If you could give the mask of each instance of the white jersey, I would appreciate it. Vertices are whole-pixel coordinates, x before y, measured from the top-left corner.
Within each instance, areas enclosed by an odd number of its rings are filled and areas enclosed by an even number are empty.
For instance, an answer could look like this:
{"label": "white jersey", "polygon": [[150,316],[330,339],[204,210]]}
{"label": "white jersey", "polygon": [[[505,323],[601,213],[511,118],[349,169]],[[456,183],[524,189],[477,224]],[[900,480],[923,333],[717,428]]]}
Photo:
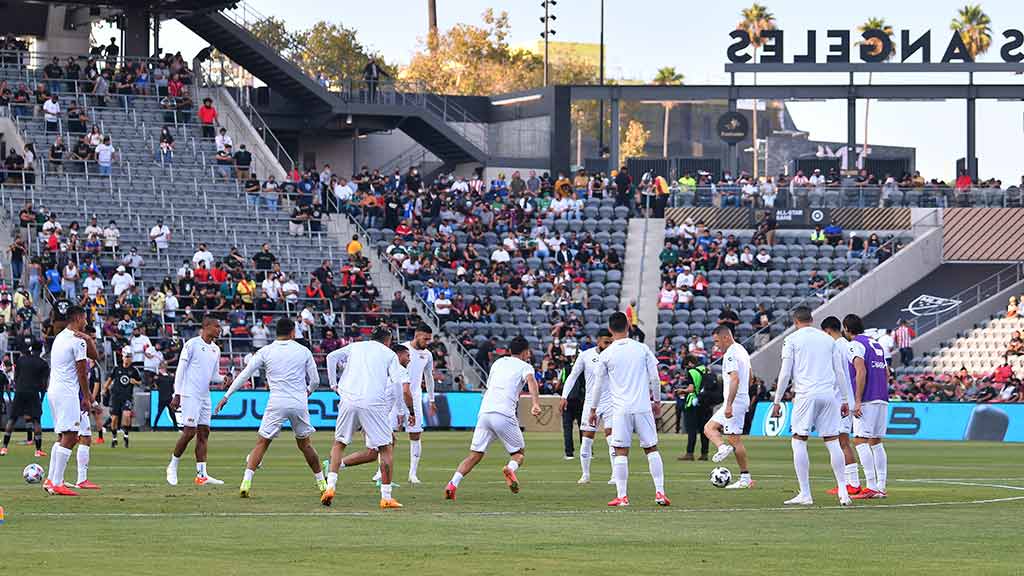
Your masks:
{"label": "white jersey", "polygon": [[428,349],[421,350],[414,347],[413,342],[409,341],[404,344],[410,350],[410,359],[407,367],[408,369],[414,403],[419,404],[422,396],[422,388],[425,382],[429,402],[435,402],[435,384],[433,376],[433,355]]}
{"label": "white jersey", "polygon": [[78,378],[77,362],[85,360],[87,347],[85,340],[76,336],[71,329],[65,328],[55,337],[50,354],[50,364],[48,392],[53,397],[78,399],[81,389]]}
{"label": "white jersey", "polygon": [[725,397],[727,398],[730,385],[729,374],[736,373],[738,377],[738,386],[733,404],[749,405],[749,390],[751,371],[750,357],[746,349],[739,342],[734,342],[726,351],[722,361],[722,367]]}
{"label": "white jersey", "polygon": [[144,363],[145,359],[145,351],[152,346],[150,339],[146,335],[132,336],[129,343],[130,347],[130,351],[133,363]]}
{"label": "white jersey", "polygon": [[[592,388],[591,392],[597,392],[599,399],[604,399],[604,389],[608,387],[612,410],[631,414],[651,412],[652,396],[659,399],[660,382],[656,359],[648,346],[629,338],[623,338],[612,342],[599,356],[597,378],[595,383],[600,392]],[[594,406],[603,405],[599,403]]]}
{"label": "white jersey", "polygon": [[[854,396],[854,383],[852,375],[848,375],[848,377],[840,381],[840,386],[836,387],[836,391],[835,396],[839,402],[843,402],[852,403]],[[836,349],[834,353],[838,355],[844,366],[849,366],[852,362],[850,342],[841,336],[834,341],[834,345]],[[846,387],[847,396],[844,400],[841,387]]]}
{"label": "white jersey", "polygon": [[[371,340],[355,342],[332,352],[326,358],[329,383],[332,389],[336,390],[344,403],[348,403],[356,407],[390,409],[393,402],[393,378],[397,378],[402,368],[395,353],[387,346],[379,342]],[[339,379],[337,375],[339,368],[343,370]]]}
{"label": "white jersey", "polygon": [[394,412],[399,415],[408,415],[408,408],[405,403],[404,398],[404,385],[409,383],[412,390],[410,373],[407,367],[402,367],[399,362],[399,368],[395,373],[390,375],[393,399],[392,404]]}
{"label": "white jersey", "polygon": [[563,399],[568,397],[579,381],[579,376],[583,376],[590,387],[586,392],[586,403],[595,406],[599,405],[609,409],[612,405],[610,387],[606,386],[601,389],[601,399],[597,402],[593,402],[594,385],[599,378],[600,352],[596,346],[579,353],[571,371],[565,381],[561,395]]}
{"label": "white jersey", "polygon": [[276,340],[257,351],[248,362],[245,368],[235,379],[228,391],[228,396],[247,382],[257,371],[263,369],[270,393],[269,401],[280,401],[293,402],[305,405],[310,392],[319,386],[319,377],[314,359],[309,349],[293,340]]}
{"label": "white jersey", "polygon": [[508,356],[497,359],[491,366],[487,381],[487,387],[480,405],[479,414],[492,413],[497,413],[516,418],[519,396],[530,375],[534,374],[534,368],[528,363],[516,357]]}
{"label": "white jersey", "polygon": [[176,395],[183,397],[208,397],[210,384],[223,382],[223,376],[219,373],[220,349],[216,344],[205,342],[199,335],[187,341],[181,351],[175,375],[174,390]]}
{"label": "white jersey", "polygon": [[838,389],[838,383],[842,383],[843,378],[848,379],[848,370],[841,365],[843,357],[837,349],[835,341],[823,331],[810,326],[804,326],[786,337],[783,346],[782,356],[783,364],[780,372],[778,390],[783,390],[792,381],[794,395],[810,397],[825,396],[835,396]]}

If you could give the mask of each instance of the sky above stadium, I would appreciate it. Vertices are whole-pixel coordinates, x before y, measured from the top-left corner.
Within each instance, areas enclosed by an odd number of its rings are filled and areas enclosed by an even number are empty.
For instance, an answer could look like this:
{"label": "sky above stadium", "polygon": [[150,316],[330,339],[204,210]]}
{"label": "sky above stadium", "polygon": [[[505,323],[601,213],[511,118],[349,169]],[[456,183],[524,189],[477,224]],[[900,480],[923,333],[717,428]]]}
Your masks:
{"label": "sky above stadium", "polygon": [[[661,66],[674,66],[690,84],[723,84],[729,81],[723,70],[728,45],[732,42],[728,35],[740,19],[740,10],[751,3],[745,1],[699,2],[695,0],[606,0],[605,21],[607,76],[649,81]],[[291,0],[286,3],[274,0],[249,0],[249,4],[263,14],[283,18],[291,28],[306,28],[322,18],[357,29],[361,42],[383,53],[388,61],[406,64],[427,32],[427,0]],[[909,29],[913,38],[925,30],[932,30],[932,60],[939,60],[950,35],[950,23],[964,0],[820,2],[789,0],[763,0],[777,20],[777,26],[787,31],[787,60],[804,45],[803,30],[853,29],[870,17],[881,17],[896,30]],[[962,101],[936,102],[872,102],[870,109],[869,143],[916,147],[918,168],[925,177],[953,178],[956,159],[965,155],[966,104]],[[1024,167],[1019,151],[1024,143],[1024,102],[977,101],[979,175],[1000,178],[1005,185],[1020,183]],[[540,38],[542,9],[539,0],[437,0],[439,27],[444,30],[459,22],[479,24],[481,13],[488,7],[509,12],[512,45],[531,44]],[[790,103],[789,108],[798,126],[819,140],[846,141],[845,101]],[[599,38],[599,0],[559,0],[554,10],[557,41],[597,42]],[[992,23],[992,48],[978,61],[998,61],[1003,29],[1024,28],[1024,3],[1017,0],[984,1],[983,6]],[[166,24],[161,42],[167,50],[177,46],[190,59],[205,43],[177,23]],[[966,74],[875,74],[873,83],[967,83]],[[846,83],[845,74],[759,74],[758,84],[819,83]],[[1024,76],[994,73],[975,75],[975,83],[1024,83]],[[858,142],[863,139],[864,103],[858,105]],[[819,59],[823,58],[824,32],[819,32]],[[737,82],[753,82],[753,75],[740,75]],[[867,83],[867,74],[857,74],[857,82]]]}

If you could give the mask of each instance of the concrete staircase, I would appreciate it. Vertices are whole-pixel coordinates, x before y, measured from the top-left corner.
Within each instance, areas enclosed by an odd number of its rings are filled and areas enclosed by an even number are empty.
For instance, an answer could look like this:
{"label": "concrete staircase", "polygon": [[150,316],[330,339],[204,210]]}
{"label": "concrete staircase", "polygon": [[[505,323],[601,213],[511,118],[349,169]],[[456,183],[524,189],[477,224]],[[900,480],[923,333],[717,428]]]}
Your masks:
{"label": "concrete staircase", "polygon": [[657,295],[660,289],[660,268],[658,256],[665,242],[665,220],[656,218],[633,218],[629,222],[622,286],[621,305],[623,310],[631,303],[635,301],[641,329],[645,332],[647,345],[654,349],[657,341],[656,329],[658,322]]}

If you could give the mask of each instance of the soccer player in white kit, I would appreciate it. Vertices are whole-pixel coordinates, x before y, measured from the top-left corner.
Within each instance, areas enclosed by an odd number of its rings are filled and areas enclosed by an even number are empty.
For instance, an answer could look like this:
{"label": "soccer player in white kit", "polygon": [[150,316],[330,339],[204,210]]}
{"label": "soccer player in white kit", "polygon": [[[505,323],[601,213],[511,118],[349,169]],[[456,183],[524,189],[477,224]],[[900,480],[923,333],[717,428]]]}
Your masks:
{"label": "soccer player in white kit", "polygon": [[[567,399],[579,381],[580,376],[584,376],[584,381],[592,387],[598,378],[599,354],[611,344],[611,331],[602,328],[598,333],[596,345],[580,353],[564,383],[559,408],[560,412],[564,412],[568,403]],[[589,419],[585,417],[579,428],[582,436],[580,454],[582,474],[577,484],[586,484],[590,482],[590,471],[596,427],[589,424]],[[611,443],[612,428],[611,413],[611,397],[610,386],[602,388],[602,399],[597,404],[602,405],[602,410],[598,415],[602,423],[609,453],[610,461],[614,461],[615,451]],[[588,389],[585,396],[582,414],[588,416],[590,407],[595,403],[592,391]],[[614,476],[607,482],[614,485]]]}
{"label": "soccer player in white kit", "polygon": [[[393,381],[401,378],[402,367],[397,356],[391,348],[392,334],[385,326],[379,326],[373,330],[370,340],[352,343],[327,355],[326,361],[330,386],[340,395],[337,420],[326,489],[320,498],[323,506],[330,506],[334,498],[339,469],[380,460],[381,476],[381,493],[380,508],[394,509],[403,507],[392,495],[393,452],[392,447],[392,428],[388,421],[394,393]],[[365,437],[366,449],[343,458],[345,448],[352,442],[356,429],[361,426]],[[338,369],[343,370],[339,379]]]}
{"label": "soccer player in white kit", "polygon": [[313,356],[309,349],[295,341],[295,323],[286,317],[276,323],[276,340],[255,352],[243,370],[234,380],[216,407],[215,415],[225,406],[234,392],[251,379],[257,371],[263,370],[269,390],[269,398],[263,414],[256,444],[247,457],[246,467],[239,491],[241,498],[250,497],[252,479],[272,441],[280,432],[285,421],[289,422],[295,437],[297,446],[313,473],[316,485],[321,494],[326,490],[326,484],[319,456],[312,445],[311,436],[315,431],[309,420],[308,397],[319,385],[319,376]]}
{"label": "soccer player in white kit", "polygon": [[[857,461],[850,440],[853,428],[853,419],[852,412],[849,412],[841,418],[839,430],[839,441],[844,457],[847,488],[847,492],[852,497],[861,491]],[[834,345],[844,361],[844,366],[851,365],[850,343],[844,336],[841,322],[836,316],[829,316],[820,323],[821,329],[834,339]],[[853,380],[852,373],[842,384],[846,389],[848,399],[854,399]],[[842,403],[842,392],[837,388],[836,394],[838,403]],[[838,486],[826,492],[830,495],[838,495]]]}
{"label": "soccer player in white kit", "polygon": [[211,410],[210,383],[223,383],[224,377],[219,373],[220,349],[215,342],[220,333],[220,321],[208,315],[203,320],[199,335],[188,340],[183,346],[175,373],[174,395],[169,408],[176,411],[181,408],[182,433],[176,443],[169,463],[166,469],[166,482],[173,486],[178,484],[178,462],[192,439],[195,438],[196,475],[194,485],[220,485],[224,482],[207,474],[207,449],[210,430]]}
{"label": "soccer player in white kit", "polygon": [[731,453],[735,453],[736,461],[740,468],[740,479],[727,487],[727,489],[744,489],[754,487],[754,482],[750,476],[746,449],[742,441],[746,413],[749,408],[749,391],[751,368],[749,355],[745,348],[734,339],[731,329],[724,325],[716,328],[713,332],[713,339],[718,348],[725,351],[722,360],[722,372],[725,398],[723,403],[714,413],[705,426],[704,434],[718,448],[711,461],[718,463],[724,461]]}
{"label": "soccer player in white kit", "polygon": [[616,312],[609,317],[608,326],[614,340],[599,356],[597,378],[588,394],[593,395],[594,401],[588,417],[590,426],[596,427],[598,415],[602,410],[603,388],[608,387],[611,393],[612,444],[615,448],[613,467],[617,496],[607,506],[622,507],[631,505],[627,494],[628,482],[628,456],[634,431],[639,437],[639,443],[647,456],[649,468],[655,488],[655,503],[661,506],[669,506],[670,502],[664,492],[664,477],[663,464],[657,445],[658,441],[655,417],[660,414],[660,381],[656,359],[649,347],[628,337],[629,321],[624,313]]}
{"label": "soccer player in white kit", "polygon": [[[392,346],[402,368],[396,375],[392,376],[393,394],[393,401],[389,416],[389,421],[393,431],[392,438],[392,448],[396,447],[397,433],[405,426],[411,426],[415,421],[415,415],[410,413],[408,405],[412,403],[412,393],[410,389],[410,377],[408,369],[410,358],[410,349],[404,344]],[[381,484],[381,471],[379,465],[372,481]],[[398,483],[392,482],[393,489],[399,487]]]}
{"label": "soccer player in white kit", "polygon": [[[98,359],[94,340],[82,332],[86,325],[86,314],[83,308],[73,305],[68,312],[68,324],[55,338],[50,351],[50,371],[47,394],[50,404],[55,433],[58,437],[51,450],[49,473],[42,487],[50,495],[77,496],[77,493],[64,485],[64,472],[74,446],[80,443],[80,435],[90,436],[89,414],[94,403],[89,386],[87,358]],[[81,481],[83,471],[88,469],[89,445],[83,442],[79,447],[78,457],[79,477]],[[83,485],[79,488],[99,488],[94,485]]]}
{"label": "soccer player in white kit", "polygon": [[481,404],[470,448],[470,453],[459,465],[445,489],[445,499],[455,500],[458,487],[463,478],[482,460],[489,445],[495,440],[500,440],[511,458],[502,471],[507,485],[513,494],[520,492],[516,472],[523,463],[525,443],[517,416],[519,396],[525,383],[531,398],[531,415],[538,416],[541,412],[539,401],[539,387],[533,366],[529,362],[531,351],[528,343],[521,335],[510,340],[509,349],[510,355],[498,359],[490,366],[486,388]]}
{"label": "soccer player in white kit", "polygon": [[413,404],[413,417],[410,423],[406,423],[406,430],[409,434],[410,446],[410,465],[408,477],[409,484],[419,484],[418,473],[418,465],[422,454],[421,437],[426,422],[424,418],[422,396],[425,386],[431,417],[436,413],[435,396],[435,384],[433,374],[434,365],[432,352],[427,349],[432,337],[432,329],[428,326],[422,323],[415,330],[413,339],[404,345],[409,349],[410,356],[408,367]]}
{"label": "soccer player in white kit", "polygon": [[[844,382],[848,380],[847,366],[843,363],[845,359],[829,335],[813,326],[812,312],[808,307],[796,307],[792,315],[796,330],[784,339],[782,361],[776,389],[772,417],[781,417],[781,401],[792,380],[794,392],[791,421],[793,458],[800,491],[795,497],[783,503],[787,505],[812,505],[813,501],[810,485],[807,440],[813,428],[821,436],[829,453],[832,470],[837,483],[840,504],[846,506],[852,503],[845,484],[845,461],[838,439],[841,417],[848,413],[848,395]],[[837,388],[842,398],[841,405],[836,398]]]}

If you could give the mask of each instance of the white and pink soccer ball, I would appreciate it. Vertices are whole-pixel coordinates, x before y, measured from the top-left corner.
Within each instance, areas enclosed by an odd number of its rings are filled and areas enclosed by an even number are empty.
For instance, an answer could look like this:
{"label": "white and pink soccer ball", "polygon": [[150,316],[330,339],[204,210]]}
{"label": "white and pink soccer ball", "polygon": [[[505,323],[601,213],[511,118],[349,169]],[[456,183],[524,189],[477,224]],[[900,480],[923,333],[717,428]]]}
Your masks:
{"label": "white and pink soccer ball", "polygon": [[33,484],[40,483],[44,477],[45,473],[43,467],[36,463],[32,463],[23,468],[23,477],[26,483]]}

